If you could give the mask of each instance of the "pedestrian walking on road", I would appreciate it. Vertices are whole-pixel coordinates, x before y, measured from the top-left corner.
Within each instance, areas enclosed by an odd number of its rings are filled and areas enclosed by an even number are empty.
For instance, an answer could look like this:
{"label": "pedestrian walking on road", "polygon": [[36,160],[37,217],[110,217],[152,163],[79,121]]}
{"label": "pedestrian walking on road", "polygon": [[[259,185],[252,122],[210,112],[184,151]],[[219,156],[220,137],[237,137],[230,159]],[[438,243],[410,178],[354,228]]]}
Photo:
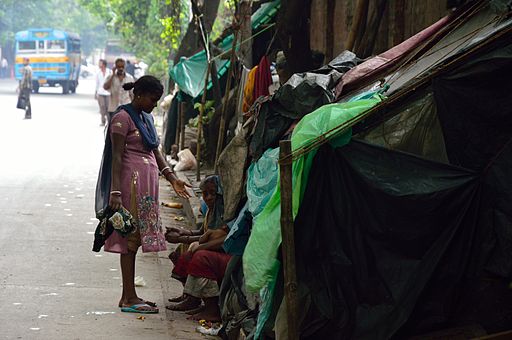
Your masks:
{"label": "pedestrian walking on road", "polygon": [[21,79],[19,85],[19,92],[20,90],[19,96],[24,99],[25,119],[31,119],[31,106],[30,97],[32,90],[32,69],[30,65],[30,61],[29,58],[23,58],[23,67],[21,70]]}
{"label": "pedestrian walking on road", "polygon": [[1,59],[0,65],[1,69],[0,74],[2,78],[8,78],[8,62],[6,58],[5,57]]}
{"label": "pedestrian walking on road", "polygon": [[159,213],[159,173],[169,181],[178,195],[184,198],[190,197],[187,191],[185,182],[178,179],[175,173],[171,170],[159,149],[159,141],[151,113],[163,93],[163,87],[158,79],[152,76],[144,76],[134,83],[127,83],[122,87],[127,91],[133,89],[134,99],[130,104],[122,105],[114,115],[108,127],[104,154],[96,192],[96,212],[99,217],[108,206],[115,211],[127,209],[133,218],[136,229],[125,237],[115,231],[105,240],[104,250],[108,252],[120,253],[123,288],[119,306],[123,312],[147,313],[159,313],[155,304],[138,297],[135,288],[135,259],[139,246],[145,252],[156,252],[166,250],[166,242]]}
{"label": "pedestrian walking on road", "polygon": [[120,105],[124,105],[130,103],[133,98],[133,93],[130,91],[125,91],[122,86],[125,84],[134,82],[134,78],[129,74],[125,72],[125,62],[123,58],[119,58],[115,60],[115,65],[112,70],[112,74],[108,76],[104,84],[104,89],[111,93],[110,100],[108,108],[109,117],[109,121],[111,120],[113,113],[117,110]]}
{"label": "pedestrian walking on road", "polygon": [[112,75],[112,71],[107,68],[107,63],[105,59],[100,59],[99,64],[100,69],[96,76],[96,83],[95,98],[98,102],[100,112],[101,116],[101,126],[105,126],[107,119],[108,111],[110,99],[110,92],[104,89],[105,80]]}

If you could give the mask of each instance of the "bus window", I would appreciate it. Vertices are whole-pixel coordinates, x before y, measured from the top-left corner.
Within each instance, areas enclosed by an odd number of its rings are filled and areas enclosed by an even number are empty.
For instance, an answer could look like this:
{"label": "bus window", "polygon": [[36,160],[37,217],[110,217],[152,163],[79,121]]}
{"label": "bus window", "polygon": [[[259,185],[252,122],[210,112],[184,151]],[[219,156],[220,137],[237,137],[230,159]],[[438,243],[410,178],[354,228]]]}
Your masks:
{"label": "bus window", "polygon": [[36,48],[36,42],[34,41],[19,41],[18,44],[18,50],[24,52],[35,52]]}
{"label": "bus window", "polygon": [[48,40],[47,43],[47,50],[65,50],[65,41],[63,40]]}

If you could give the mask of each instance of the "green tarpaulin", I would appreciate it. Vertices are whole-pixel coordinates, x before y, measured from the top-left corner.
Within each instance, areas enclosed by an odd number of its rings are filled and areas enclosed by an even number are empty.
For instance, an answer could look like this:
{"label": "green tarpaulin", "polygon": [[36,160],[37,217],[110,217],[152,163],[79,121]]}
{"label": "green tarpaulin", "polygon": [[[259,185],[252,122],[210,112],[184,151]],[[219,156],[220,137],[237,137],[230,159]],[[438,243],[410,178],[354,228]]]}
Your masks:
{"label": "green tarpaulin", "polygon": [[[279,185],[261,213],[255,216],[252,232],[243,255],[243,264],[247,290],[256,292],[272,281],[279,266],[277,258],[277,251],[281,242],[280,217],[280,189]],[[297,124],[292,135],[292,151],[300,149],[318,137],[349,120],[363,113],[382,101],[378,94],[372,98],[337,104],[328,104],[307,115]],[[302,196],[306,187],[309,172],[316,150],[316,148],[293,162],[292,171],[293,193],[293,217],[297,214]],[[347,144],[352,136],[349,129],[330,142],[339,146]]]}
{"label": "green tarpaulin", "polygon": [[[204,86],[204,81],[207,70],[207,59],[206,52],[203,50],[188,58],[184,57],[170,70],[170,76],[175,82],[179,86],[180,90],[186,93],[194,98],[201,94]],[[280,4],[280,0],[276,0],[262,5],[251,17],[252,29],[256,30],[262,26],[270,22],[278,11]],[[217,58],[215,61],[219,77],[226,73],[229,66],[229,61],[224,59]],[[218,47],[223,51],[227,51],[231,48],[233,40],[233,35],[229,35],[221,41]],[[208,87],[211,88],[211,81]]]}

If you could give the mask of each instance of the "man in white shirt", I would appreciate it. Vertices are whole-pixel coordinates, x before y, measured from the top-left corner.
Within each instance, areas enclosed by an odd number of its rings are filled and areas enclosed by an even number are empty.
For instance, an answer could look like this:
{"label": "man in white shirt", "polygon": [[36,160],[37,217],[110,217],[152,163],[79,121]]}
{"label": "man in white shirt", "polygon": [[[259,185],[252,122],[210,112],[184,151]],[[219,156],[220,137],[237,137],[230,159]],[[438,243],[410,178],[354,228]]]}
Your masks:
{"label": "man in white shirt", "polygon": [[96,75],[96,83],[95,98],[98,102],[101,116],[101,126],[105,125],[107,118],[108,111],[110,99],[110,92],[104,89],[104,85],[105,81],[112,73],[111,69],[107,69],[107,63],[105,59],[100,59],[99,63],[100,71]]}
{"label": "man in white shirt", "polygon": [[109,91],[111,95],[109,104],[108,109],[109,117],[109,121],[110,121],[114,113],[120,105],[128,104],[132,101],[133,97],[132,91],[125,91],[122,86],[127,83],[134,82],[134,78],[129,74],[125,72],[125,63],[124,59],[119,58],[115,60],[115,65],[112,71],[112,75],[107,78],[104,84],[104,89]]}

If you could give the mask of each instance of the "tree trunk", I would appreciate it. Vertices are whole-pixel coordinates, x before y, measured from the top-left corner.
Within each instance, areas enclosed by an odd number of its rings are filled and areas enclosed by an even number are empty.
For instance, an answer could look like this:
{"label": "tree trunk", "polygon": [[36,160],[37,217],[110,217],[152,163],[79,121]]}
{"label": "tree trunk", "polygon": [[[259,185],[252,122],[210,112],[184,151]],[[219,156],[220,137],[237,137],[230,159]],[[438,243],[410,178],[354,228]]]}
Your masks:
{"label": "tree trunk", "polygon": [[311,0],[282,0],[277,24],[278,28],[278,34],[281,45],[286,58],[286,65],[287,71],[291,74],[310,70],[313,66],[313,62],[311,54],[309,35],[309,23],[311,8]]}
{"label": "tree trunk", "polygon": [[[180,44],[180,46],[174,57],[174,64],[177,64],[182,56],[189,57],[203,48],[199,29],[196,26],[195,20],[191,20],[189,24],[186,32]],[[220,0],[207,0],[199,9],[202,14],[204,25],[206,32],[210,32],[217,15]],[[196,0],[191,0],[195,6]]]}

